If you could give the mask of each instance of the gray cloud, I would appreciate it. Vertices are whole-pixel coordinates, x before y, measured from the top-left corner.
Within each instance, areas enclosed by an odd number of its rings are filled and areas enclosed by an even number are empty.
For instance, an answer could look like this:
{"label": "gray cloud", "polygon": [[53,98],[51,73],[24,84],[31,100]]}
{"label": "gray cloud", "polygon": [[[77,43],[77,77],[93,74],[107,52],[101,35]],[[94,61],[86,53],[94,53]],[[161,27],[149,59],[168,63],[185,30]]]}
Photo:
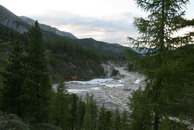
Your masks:
{"label": "gray cloud", "polygon": [[52,13],[42,16],[30,16],[33,18],[37,19],[42,23],[48,24],[52,26],[54,26],[64,31],[68,31],[72,33],[78,37],[79,38],[84,38],[91,37],[97,40],[99,40],[113,43],[117,43],[125,45],[129,45],[129,42],[128,42],[126,37],[129,36],[135,37],[137,36],[137,32],[133,26],[133,14],[129,13],[122,14],[118,14],[114,16],[110,16],[106,18],[101,18],[85,17],[71,14],[64,12],[59,12],[53,13],[52,11]]}

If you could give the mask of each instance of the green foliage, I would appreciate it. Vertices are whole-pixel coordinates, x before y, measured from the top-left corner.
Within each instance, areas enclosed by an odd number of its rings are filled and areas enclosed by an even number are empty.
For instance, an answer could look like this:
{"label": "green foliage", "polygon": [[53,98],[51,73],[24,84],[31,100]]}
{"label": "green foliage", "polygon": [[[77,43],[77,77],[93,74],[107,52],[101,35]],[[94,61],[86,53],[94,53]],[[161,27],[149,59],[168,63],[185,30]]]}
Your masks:
{"label": "green foliage", "polygon": [[12,50],[11,49],[11,45],[9,43],[3,42],[0,41],[0,108],[2,108],[2,102],[3,96],[2,98],[3,84],[3,80],[4,78],[2,74],[3,74],[5,67],[8,62],[8,58],[9,56],[8,51]]}
{"label": "green foliage", "polygon": [[0,42],[0,72],[2,73],[5,68],[6,65],[8,61],[9,53],[12,49],[12,45],[6,42]]}
{"label": "green foliage", "polygon": [[0,40],[7,41],[5,42],[10,41],[15,41],[19,35],[19,33],[14,31],[11,29],[1,24],[0,25],[0,31],[1,29],[0,34]]}
{"label": "green foliage", "polygon": [[51,103],[50,110],[51,108],[50,117],[51,122],[57,126],[59,126],[63,129],[67,129],[69,121],[68,123],[68,120],[70,115],[69,112],[70,99],[70,95],[67,92],[66,87],[64,83],[64,81],[62,78],[59,83],[59,84],[56,89],[56,93],[53,93]]}
{"label": "green foliage", "polygon": [[[57,126],[65,130],[73,129],[78,130],[82,129],[95,130],[111,130],[115,129],[120,130],[124,130],[128,129],[129,125],[129,117],[127,116],[127,112],[122,113],[117,110],[115,112],[113,111],[108,110],[103,107],[97,107],[96,103],[93,98],[93,95],[86,94],[85,101],[84,103],[81,98],[79,98],[74,94],[63,93],[60,97],[62,98],[58,98],[59,94],[58,92],[53,92],[50,110],[51,108],[50,117],[50,122],[56,126]],[[64,85],[62,81],[58,86]]]}
{"label": "green foliage", "polygon": [[129,122],[130,124],[129,117],[129,112],[125,110],[121,113],[121,130],[125,130],[129,129],[130,125]]}
{"label": "green foliage", "polygon": [[189,130],[187,126],[187,124],[186,126],[183,122],[177,121],[174,119],[175,120],[171,120],[167,118],[164,120],[163,121],[161,125],[160,130]]}
{"label": "green foliage", "polygon": [[[104,106],[105,105],[103,105],[100,110],[99,113],[99,117],[98,121],[99,119],[98,124],[98,129],[101,130],[106,130],[107,125],[106,114],[106,110]],[[109,125],[109,127],[110,127],[110,126]]]}
{"label": "green foliage", "polygon": [[120,113],[118,109],[116,109],[114,113],[113,127],[111,128],[114,130],[120,130],[121,128],[121,118]]}
{"label": "green foliage", "polygon": [[29,118],[33,119],[35,122],[39,122],[46,121],[48,118],[48,108],[50,100],[51,86],[50,82],[47,68],[47,64],[44,53],[43,43],[43,39],[42,35],[38,22],[35,22],[35,25],[31,27],[28,33],[29,47],[27,50],[26,65],[26,74],[24,86],[26,87],[26,100],[28,104],[25,104],[28,106],[27,111]]}
{"label": "green foliage", "polygon": [[132,113],[130,115],[131,124],[130,128],[133,130],[133,129],[144,130],[149,130],[151,129],[151,125],[152,119],[151,121],[152,116],[151,109],[152,109],[150,103],[149,98],[147,98],[144,92],[140,90],[133,92],[133,94],[131,98],[130,99],[130,105],[129,103],[130,108],[132,111]]}
{"label": "green foliage", "polygon": [[[172,37],[173,33],[181,28],[185,26],[186,21],[183,17],[185,12],[182,10],[188,1],[189,0],[176,1],[158,0],[160,1],[148,0],[143,1],[141,0],[136,0],[138,6],[145,11],[149,13],[148,18],[136,18],[134,23],[138,30],[141,36],[136,39],[129,38],[134,44],[134,46],[144,50],[145,52],[144,56],[137,61],[138,65],[137,66],[140,70],[146,77],[145,81],[146,85],[145,91],[141,92],[143,97],[145,97],[145,101],[141,102],[138,97],[141,95],[134,93],[131,107],[133,108],[132,117],[135,120],[132,120],[132,126],[138,127],[143,125],[135,125],[138,124],[143,124],[147,121],[149,125],[148,129],[158,130],[161,124],[166,121],[168,116],[180,118],[180,116],[187,114],[184,112],[191,108],[188,104],[182,101],[187,94],[187,89],[185,85],[189,82],[190,77],[194,71],[188,71],[188,67],[191,62],[187,59],[189,51],[184,48],[181,52],[178,47],[182,47],[188,44],[193,43],[192,39],[193,33],[189,33],[181,37]],[[148,119],[136,120],[143,115],[142,112],[145,112],[150,115]],[[170,123],[164,123],[165,125],[169,125],[170,129]],[[149,123],[154,122],[152,127]],[[174,127],[179,124],[174,123]],[[190,110],[190,114],[194,112]],[[190,98],[190,101],[194,97]],[[145,108],[147,105],[148,109]],[[148,104],[143,104],[146,102]]]}
{"label": "green foliage", "polygon": [[98,56],[99,57],[96,52],[96,51],[92,49],[88,49],[83,47],[75,42],[74,42],[70,40],[66,40],[60,41],[55,40],[51,41],[45,41],[45,48],[50,50],[54,53],[65,53],[69,56],[71,56],[75,57],[75,56],[80,58],[84,57],[88,59],[98,60]]}
{"label": "green foliage", "polygon": [[62,129],[51,124],[45,123],[38,123],[30,125],[30,130],[62,130]]}
{"label": "green foliage", "polygon": [[9,114],[1,112],[0,113],[0,130],[30,130],[29,126],[26,124],[19,118],[15,115],[13,114]]}
{"label": "green foliage", "polygon": [[91,96],[90,97],[88,93],[87,92],[85,99],[86,102],[85,107],[85,113],[83,125],[84,125],[84,129],[87,130],[95,130],[96,128],[97,111],[97,107],[96,104],[93,99],[93,95]]}
{"label": "green foliage", "polygon": [[12,52],[11,52],[8,60],[9,62],[4,71],[3,75],[5,78],[3,85],[2,96],[2,109],[5,111],[13,113],[19,115],[21,118],[22,114],[23,109],[24,111],[24,105],[23,107],[24,101],[23,96],[25,92],[24,89],[23,85],[25,78],[25,73],[23,60],[24,60],[23,52],[23,48],[21,44],[18,42],[14,44],[12,44],[13,48]]}

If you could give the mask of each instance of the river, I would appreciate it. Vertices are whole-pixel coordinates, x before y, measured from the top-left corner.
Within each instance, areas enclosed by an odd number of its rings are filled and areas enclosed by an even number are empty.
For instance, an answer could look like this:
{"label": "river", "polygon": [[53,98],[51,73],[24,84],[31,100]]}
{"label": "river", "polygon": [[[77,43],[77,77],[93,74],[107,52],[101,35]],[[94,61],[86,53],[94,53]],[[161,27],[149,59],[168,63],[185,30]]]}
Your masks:
{"label": "river", "polygon": [[115,69],[119,70],[121,77],[120,79],[107,78],[103,78],[103,79],[98,78],[88,81],[74,81],[66,82],[66,84],[68,87],[68,92],[70,93],[74,93],[79,96],[84,98],[84,97],[87,93],[95,95],[94,96],[94,100],[96,100],[97,104],[101,106],[104,104],[104,106],[108,109],[113,109],[128,110],[128,100],[132,93],[134,91],[142,87],[142,82],[144,78],[143,75],[133,72],[129,72],[122,67],[115,67]]}

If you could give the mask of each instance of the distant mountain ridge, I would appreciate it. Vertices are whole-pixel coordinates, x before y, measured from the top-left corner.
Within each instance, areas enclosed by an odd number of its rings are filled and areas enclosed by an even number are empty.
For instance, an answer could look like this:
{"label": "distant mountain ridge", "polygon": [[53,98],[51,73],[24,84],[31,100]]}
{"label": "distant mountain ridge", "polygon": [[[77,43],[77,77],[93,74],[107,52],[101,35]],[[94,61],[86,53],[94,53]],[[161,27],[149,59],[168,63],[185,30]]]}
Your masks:
{"label": "distant mountain ridge", "polygon": [[[122,46],[118,44],[108,43],[101,41],[96,41],[95,39],[91,38],[87,38],[83,39],[75,40],[77,39],[73,40],[77,42],[75,43],[81,44],[83,47],[93,49],[97,52],[102,54],[109,55],[118,56],[122,56],[126,55],[126,54],[125,50],[128,49],[129,49],[129,48]],[[132,48],[131,51],[133,51]]]}
{"label": "distant mountain ridge", "polygon": [[[75,44],[79,44],[86,48],[92,49],[96,51],[96,52],[104,55],[117,56],[124,56],[128,54],[124,51],[127,49],[135,53],[135,51],[129,48],[122,46],[118,44],[112,44],[100,41],[96,41],[95,39],[91,38],[79,39],[72,34],[68,32],[61,31],[56,28],[44,24],[40,24],[40,28],[41,28],[45,39],[48,40],[56,41],[57,40],[75,43]],[[30,27],[30,26],[34,24],[35,20],[32,19],[28,17],[24,16],[19,17],[1,5],[0,6],[0,24],[1,24],[20,33],[27,32]]]}
{"label": "distant mountain ridge", "polygon": [[[1,5],[0,6],[0,24],[4,25],[20,33],[27,32],[29,27],[33,24],[35,20],[32,19],[24,16],[19,17]],[[74,35],[68,32],[61,31],[56,28],[54,28],[48,25],[42,24],[40,24],[40,28],[45,31],[51,32],[57,35],[67,38],[73,39],[77,39]]]}
{"label": "distant mountain ridge", "polygon": [[[58,35],[63,37],[67,37],[73,39],[77,39],[77,37],[76,37],[72,34],[68,32],[61,31],[54,27],[52,27],[48,25],[44,24],[40,24],[40,28],[43,30],[54,33]],[[28,17],[24,16],[20,16],[21,20],[22,20],[30,25],[33,25],[35,21],[35,20],[32,19]]]}
{"label": "distant mountain ridge", "polygon": [[29,25],[27,24],[17,16],[13,13],[1,5],[0,6],[0,24],[4,25],[18,32],[22,33],[27,31],[29,27]]}

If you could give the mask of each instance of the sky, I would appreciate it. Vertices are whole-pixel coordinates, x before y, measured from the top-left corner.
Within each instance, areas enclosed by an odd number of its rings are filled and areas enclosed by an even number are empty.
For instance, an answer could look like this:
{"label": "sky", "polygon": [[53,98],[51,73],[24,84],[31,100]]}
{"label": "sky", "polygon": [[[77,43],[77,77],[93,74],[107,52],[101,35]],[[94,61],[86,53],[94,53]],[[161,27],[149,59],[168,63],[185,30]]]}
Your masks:
{"label": "sky", "polygon": [[[137,31],[133,25],[133,21],[134,17],[142,17],[147,16],[141,9],[137,7],[134,0],[0,0],[0,4],[2,5],[14,13],[19,16],[26,16],[39,21],[39,23],[42,23],[50,25],[64,31],[70,32],[79,38],[93,38],[97,40],[102,41],[113,43],[118,43],[127,46],[131,45],[127,39],[127,36],[133,37],[137,37],[138,35]],[[190,19],[194,17],[194,0],[190,0],[189,4],[186,7],[186,18]]]}

